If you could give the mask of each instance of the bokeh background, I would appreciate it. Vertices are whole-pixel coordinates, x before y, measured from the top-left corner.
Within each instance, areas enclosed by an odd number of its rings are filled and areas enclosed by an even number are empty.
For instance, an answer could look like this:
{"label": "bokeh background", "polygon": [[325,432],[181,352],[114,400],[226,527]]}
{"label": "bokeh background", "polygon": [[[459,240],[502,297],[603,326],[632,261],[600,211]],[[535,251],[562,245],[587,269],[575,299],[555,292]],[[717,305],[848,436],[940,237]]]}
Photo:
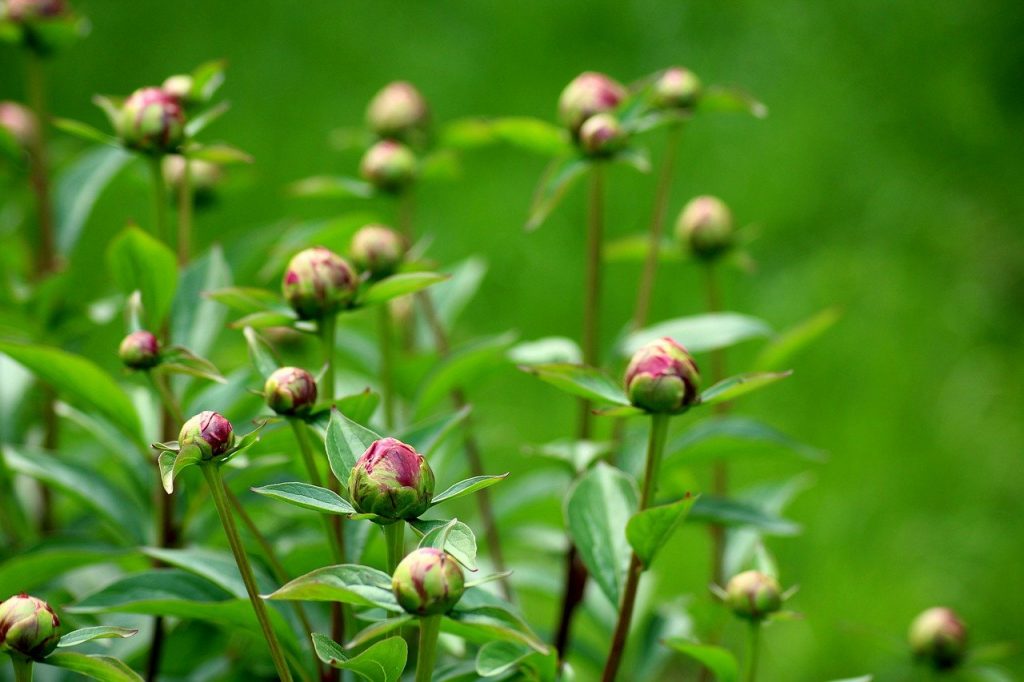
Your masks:
{"label": "bokeh background", "polygon": [[[822,680],[873,672],[881,679],[907,679],[901,640],[914,613],[937,603],[960,609],[976,642],[1019,640],[1024,630],[1022,517],[1024,513],[1024,230],[1024,5],[1013,0],[700,1],[522,0],[515,2],[274,2],[82,0],[75,5],[93,21],[91,37],[52,62],[53,112],[106,127],[92,93],[122,94],[218,56],[230,62],[224,94],[234,108],[204,136],[228,140],[252,153],[257,164],[234,174],[217,207],[199,216],[199,242],[225,244],[241,283],[255,284],[260,257],[245,235],[280,220],[332,217],[375,208],[353,202],[296,200],[282,190],[288,182],[317,173],[354,174],[359,152],[331,147],[330,130],[360,124],[367,99],[383,84],[398,77],[418,84],[441,122],[473,114],[552,117],[563,85],[582,70],[602,70],[626,82],[671,64],[687,65],[707,83],[739,84],[769,105],[768,119],[723,114],[695,118],[685,135],[669,213],[697,193],[718,193],[758,237],[750,247],[759,267],[751,274],[729,273],[727,307],[760,316],[782,329],[832,305],[844,311],[841,322],[795,362],[795,377],[743,404],[747,412],[831,453],[828,462],[810,467],[815,482],[786,514],[804,526],[803,535],[769,541],[786,583],[801,585],[793,605],[806,619],[771,627],[763,663],[765,680]],[[544,160],[507,147],[463,155],[461,177],[419,193],[418,228],[435,236],[430,255],[447,263],[479,252],[491,266],[481,291],[462,319],[461,338],[516,329],[525,338],[579,334],[583,273],[583,201],[577,190],[538,233],[526,234],[521,225]],[[487,377],[473,392],[490,469],[530,475],[520,447],[571,434],[576,412],[572,401],[512,370]],[[104,246],[129,217],[149,217],[144,175],[129,171],[101,201],[73,258],[83,301],[113,288],[101,266]],[[701,529],[686,529],[658,560],[654,590],[665,600],[691,593],[693,603],[707,602],[707,539]],[[618,168],[610,181],[608,233],[612,237],[641,231],[649,217],[654,178]],[[660,272],[653,320],[702,311],[700,282],[692,265],[668,264]],[[638,266],[609,264],[605,332],[608,339],[630,318]],[[735,474],[738,483],[784,478],[809,467],[790,458],[751,460]],[[83,336],[75,349],[113,365],[119,323]],[[17,54],[0,50],[0,99],[21,99],[23,88]],[[524,603],[532,622],[546,634],[555,606],[535,596]],[[528,533],[512,539],[511,562],[535,558]],[[580,640],[600,648],[601,630],[587,616],[580,622]],[[559,513],[556,500],[531,508],[537,519]],[[642,141],[659,159],[663,137],[656,132]],[[753,352],[741,347],[730,360],[738,369]],[[531,518],[502,519],[507,535]],[[694,479],[703,486],[709,472],[697,468]],[[1006,666],[1024,675],[1018,656]]]}

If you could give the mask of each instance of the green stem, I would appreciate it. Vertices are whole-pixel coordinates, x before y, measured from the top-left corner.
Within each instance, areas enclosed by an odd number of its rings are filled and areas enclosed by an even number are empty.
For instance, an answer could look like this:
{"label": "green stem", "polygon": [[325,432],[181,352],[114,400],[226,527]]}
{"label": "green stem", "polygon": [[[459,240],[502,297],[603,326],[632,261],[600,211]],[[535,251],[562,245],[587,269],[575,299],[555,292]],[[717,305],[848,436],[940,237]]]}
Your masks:
{"label": "green stem", "polygon": [[[720,524],[711,524],[710,529],[712,540],[712,556],[711,579],[714,584],[724,584],[726,578],[724,574],[725,528]],[[707,301],[706,307],[709,314],[722,311],[722,297],[715,265],[712,263],[705,266],[705,285]],[[729,483],[729,472],[726,462],[719,459],[714,462],[712,474],[712,491],[717,496],[724,496],[728,493]],[[711,384],[724,380],[726,374],[725,353],[722,348],[711,351]],[[731,409],[729,403],[718,403],[713,408],[714,414],[723,415]]]}
{"label": "green stem", "polygon": [[292,677],[279,642],[270,622],[266,605],[260,597],[251,565],[243,547],[227,498],[223,481],[216,463],[203,461],[200,466],[208,485],[219,516],[261,629],[269,647],[270,653],[279,676],[285,682],[291,682]]}
{"label": "green stem", "polygon": [[24,657],[15,655],[11,657],[14,673],[15,682],[32,682],[33,676],[33,660]]}
{"label": "green stem", "polygon": [[405,555],[404,550],[404,535],[405,521],[388,524],[383,526],[383,530],[386,542],[386,550],[387,572],[389,575],[393,574],[399,563]]}
{"label": "green stem", "polygon": [[46,84],[44,59],[33,51],[27,58],[27,72],[28,99],[37,123],[37,134],[33,137],[30,147],[30,179],[37,206],[37,215],[39,231],[37,257],[37,276],[42,278],[54,271],[57,265],[57,256],[53,213],[50,192],[47,139],[48,135],[49,117],[47,106]]}
{"label": "green stem", "polygon": [[758,621],[751,621],[749,628],[749,655],[747,671],[745,678],[745,682],[756,682],[757,669],[759,664],[761,623]]}
{"label": "green stem", "polygon": [[193,210],[193,196],[191,182],[191,163],[187,156],[183,156],[183,169],[178,189],[177,234],[177,252],[179,264],[183,266],[189,262],[191,249]]}
{"label": "green stem", "polygon": [[[645,568],[634,551],[631,557],[619,615],[605,667],[602,676],[602,682],[613,682],[617,676],[628,638],[640,577]],[[669,415],[663,414],[653,414],[651,424],[644,475],[638,511],[646,510],[650,505],[656,489],[656,478],[666,440]]]}
{"label": "green stem", "polygon": [[[314,456],[307,429],[304,423],[296,419],[288,419],[295,437],[311,483],[319,488],[324,486]],[[320,514],[334,561],[338,564],[344,563],[344,555],[336,533],[327,514]]]}
{"label": "green stem", "polygon": [[322,380],[321,396],[331,403],[334,399],[335,387],[335,365],[334,361],[337,323],[337,314],[332,314],[320,319],[318,326],[325,369]]}
{"label": "green stem", "polygon": [[158,239],[165,244],[169,245],[171,236],[168,221],[168,204],[169,200],[166,186],[163,176],[160,156],[152,156],[148,159],[153,187],[154,231]]}
{"label": "green stem", "polygon": [[146,370],[146,374],[158,395],[163,406],[174,420],[179,424],[184,424],[185,420],[184,415],[180,406],[169,387],[166,374],[161,373],[157,373],[151,370]]}
{"label": "green stem", "polygon": [[434,668],[437,657],[437,643],[442,615],[433,615],[419,618],[418,658],[415,678],[415,682],[428,682],[432,680]]}
{"label": "green stem", "polygon": [[378,305],[378,330],[381,362],[380,366],[381,374],[382,397],[384,409],[385,430],[389,431],[395,424],[394,387],[394,353],[393,334],[390,309],[386,304]]}

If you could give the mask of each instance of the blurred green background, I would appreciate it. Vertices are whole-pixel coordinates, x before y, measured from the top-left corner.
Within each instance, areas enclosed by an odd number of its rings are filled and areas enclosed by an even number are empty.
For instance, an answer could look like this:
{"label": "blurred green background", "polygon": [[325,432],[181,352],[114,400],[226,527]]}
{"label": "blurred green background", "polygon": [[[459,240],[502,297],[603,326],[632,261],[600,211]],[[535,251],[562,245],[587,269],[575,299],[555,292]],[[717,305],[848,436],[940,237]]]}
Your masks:
{"label": "blurred green background", "polygon": [[[327,142],[332,128],[360,125],[367,99],[390,79],[411,79],[425,93],[439,122],[474,114],[552,117],[563,85],[582,70],[603,70],[627,83],[666,65],[685,64],[709,83],[737,84],[759,96],[771,110],[765,121],[738,115],[699,116],[686,130],[669,215],[695,193],[718,193],[759,236],[750,248],[759,265],[754,274],[729,273],[727,307],[760,316],[782,329],[834,304],[844,319],[795,363],[795,377],[743,404],[743,410],[830,452],[829,462],[812,467],[815,482],[787,514],[806,528],[800,537],[771,540],[785,583],[801,585],[793,606],[807,618],[770,628],[764,660],[764,680],[822,680],[873,672],[881,679],[904,679],[902,639],[911,618],[923,608],[942,603],[961,610],[976,643],[1019,639],[1024,631],[1021,520],[1024,510],[1024,366],[1020,361],[1024,328],[1024,89],[1024,5],[1015,0],[882,0],[686,2],[583,0],[496,2],[273,2],[83,0],[75,5],[93,21],[91,36],[52,62],[53,112],[106,128],[102,115],[89,101],[93,93],[123,94],[218,56],[230,61],[224,95],[234,108],[203,137],[229,141],[254,154],[255,167],[235,173],[217,209],[199,216],[198,240],[228,245],[243,284],[258,284],[245,233],[281,218],[330,217],[367,209],[359,203],[296,201],[281,189],[290,181],[318,173],[354,174],[359,152],[334,150]],[[417,229],[435,235],[430,253],[444,263],[482,253],[491,266],[482,290],[463,319],[462,337],[519,329],[524,338],[579,334],[583,273],[583,201],[578,190],[536,234],[521,230],[531,192],[545,161],[513,149],[497,148],[464,155],[460,180],[420,191]],[[576,406],[548,387],[509,369],[473,390],[489,469],[528,473],[520,446],[570,435]],[[102,199],[74,258],[84,300],[112,287],[95,263],[126,217],[149,218],[144,179],[128,174]],[[686,529],[658,560],[655,587],[665,600],[687,593],[706,603],[707,540],[701,529]],[[648,221],[654,178],[617,168],[610,182],[608,233],[613,237],[641,231]],[[652,320],[702,311],[703,299],[694,266],[670,263],[660,273]],[[610,264],[604,324],[608,339],[629,319],[639,267]],[[807,464],[774,457],[749,463],[735,473],[738,484],[792,476]],[[22,99],[19,56],[0,51],[0,99]],[[114,368],[115,323],[83,340],[80,350]],[[546,634],[555,605],[528,598],[530,621]],[[512,562],[534,560],[530,535],[513,537]],[[584,617],[579,638],[600,648],[601,630]],[[558,499],[532,509],[538,519],[558,513]],[[656,132],[642,141],[660,158],[663,136]],[[744,347],[730,361],[738,369],[750,354]],[[1007,666],[1021,675],[1024,665],[1017,656]]]}

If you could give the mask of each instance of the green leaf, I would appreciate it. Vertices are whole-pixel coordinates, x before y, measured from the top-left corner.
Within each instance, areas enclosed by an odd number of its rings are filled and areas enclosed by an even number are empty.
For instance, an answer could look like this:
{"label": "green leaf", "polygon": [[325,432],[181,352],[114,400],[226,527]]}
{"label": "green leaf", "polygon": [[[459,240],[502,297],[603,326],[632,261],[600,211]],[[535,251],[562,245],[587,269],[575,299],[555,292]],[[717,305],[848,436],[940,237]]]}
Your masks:
{"label": "green leaf", "polygon": [[404,613],[403,615],[386,619],[373,624],[367,627],[355,635],[345,646],[346,650],[360,647],[390,632],[405,626],[413,621],[414,617]]}
{"label": "green leaf", "polygon": [[15,586],[22,591],[31,592],[34,588],[81,567],[97,564],[118,562],[128,555],[126,549],[109,545],[92,544],[88,545],[42,547],[8,557],[0,566],[0,586]]}
{"label": "green leaf", "polygon": [[471,411],[471,407],[467,405],[456,412],[439,416],[425,421],[410,427],[399,435],[398,439],[408,444],[429,459],[442,442],[455,431],[457,427],[467,419]]}
{"label": "green leaf", "polygon": [[159,447],[163,444],[153,444],[153,447],[160,450],[158,454],[157,463],[162,486],[165,492],[169,490],[173,490],[173,472],[175,460],[177,454],[177,450],[166,450]]}
{"label": "green leaf", "polygon": [[272,347],[267,340],[251,327],[244,327],[243,334],[246,341],[250,359],[260,376],[265,379],[281,366]]}
{"label": "green leaf", "polygon": [[[234,558],[230,553],[199,547],[193,547],[181,549],[174,549],[151,547],[145,547],[141,549],[145,555],[158,560],[170,566],[184,570],[206,579],[239,599],[248,599],[248,594]],[[261,590],[270,588],[274,583],[262,570],[258,563],[253,565],[258,586]]]}
{"label": "green leaf", "polygon": [[208,253],[189,264],[180,277],[179,284],[172,306],[172,343],[185,347],[195,356],[204,356],[209,353],[223,328],[227,311],[215,301],[203,297],[201,293],[230,286],[232,276],[220,245],[214,245]]}
{"label": "green leaf", "polygon": [[370,567],[351,564],[343,564],[320,568],[291,581],[265,598],[271,600],[321,601],[338,602],[370,607],[375,606],[391,611],[402,612],[391,591],[391,576]]}
{"label": "green leaf", "polygon": [[229,102],[222,102],[217,105],[205,110],[187,121],[185,129],[187,138],[193,138],[213,123],[221,118],[230,108]]}
{"label": "green leaf", "polygon": [[533,649],[525,645],[512,642],[500,641],[492,641],[481,646],[476,656],[475,667],[477,674],[483,677],[494,677],[513,670],[526,658],[534,653]]}
{"label": "green leaf", "polygon": [[77,646],[96,639],[117,638],[128,638],[133,636],[138,633],[138,629],[132,629],[113,626],[97,626],[83,628],[73,631],[62,636],[58,644],[58,648],[65,648]]}
{"label": "green leaf", "polygon": [[701,397],[701,405],[710,405],[730,401],[774,383],[791,375],[791,371],[771,373],[749,373],[728,378],[721,381],[702,392]]}
{"label": "green leaf", "polygon": [[384,303],[390,300],[422,290],[432,285],[447,279],[447,275],[430,272],[410,272],[393,275],[371,285],[359,301],[360,305],[374,305]]}
{"label": "green leaf", "polygon": [[605,441],[576,441],[564,439],[537,446],[527,447],[526,452],[530,455],[556,461],[567,465],[570,472],[575,475],[584,471],[597,459],[612,452],[613,448],[612,443]]}
{"label": "green leaf", "polygon": [[754,364],[755,369],[759,371],[767,371],[778,370],[787,364],[792,357],[816,340],[838,322],[841,317],[841,312],[836,308],[829,308],[824,310],[807,320],[781,333],[766,346],[759,354]]}
{"label": "green leaf", "polygon": [[55,184],[54,209],[57,234],[57,248],[66,257],[72,252],[78,240],[98,198],[113,178],[135,157],[131,154],[116,147],[104,146],[86,151],[58,175]]}
{"label": "green leaf", "polygon": [[272,311],[277,312],[285,312],[289,309],[279,293],[264,289],[252,287],[229,287],[204,292],[205,297],[239,312],[248,313]]}
{"label": "green leaf", "polygon": [[[608,241],[605,245],[603,251],[603,260],[608,263],[631,262],[642,262],[646,259],[649,248],[649,236],[645,233],[640,233]],[[678,262],[683,260],[683,250],[675,243],[665,239],[659,244],[658,255],[658,262]]]}
{"label": "green leaf", "polygon": [[587,160],[573,157],[553,163],[542,179],[536,190],[525,227],[528,232],[538,229],[547,219],[551,213],[558,205],[568,191],[586,172],[591,164]]}
{"label": "green leaf", "polygon": [[367,387],[362,392],[346,396],[336,400],[335,405],[340,412],[352,421],[362,425],[368,423],[380,402],[381,396]]}
{"label": "green leaf", "polygon": [[495,119],[469,118],[455,121],[447,125],[442,133],[442,146],[464,149],[478,148],[497,143],[505,143],[527,151],[547,156],[555,156],[570,153],[572,149],[567,135],[564,129],[541,119],[526,117],[504,117]]}
{"label": "green leaf", "polygon": [[725,112],[748,113],[758,118],[765,118],[768,114],[768,108],[750,94],[738,88],[719,86],[710,86],[702,94],[698,101],[697,110],[702,113],[707,112]]}
{"label": "green leaf", "polygon": [[372,682],[398,682],[406,665],[408,654],[408,647],[403,637],[391,637],[376,643],[352,658],[347,658],[343,648],[327,636],[312,632],[311,636],[315,651],[320,660],[337,669],[350,670]]}
{"label": "green leaf", "polygon": [[143,678],[136,673],[125,663],[112,657],[96,655],[88,655],[71,652],[61,652],[52,654],[44,659],[39,663],[68,670],[101,682],[142,682]]}
{"label": "green leaf", "polygon": [[323,176],[314,176],[292,183],[288,188],[288,193],[296,197],[317,198],[368,198],[374,195],[375,191],[372,185],[363,181],[347,177]]}
{"label": "green leaf", "polygon": [[669,443],[665,460],[677,457],[689,464],[700,461],[720,460],[752,455],[761,449],[789,451],[804,459],[817,462],[825,459],[825,453],[819,449],[799,442],[771,426],[750,418],[737,416],[725,416],[708,419],[693,425]]}
{"label": "green leaf", "polygon": [[491,641],[504,641],[523,644],[544,655],[548,652],[548,648],[533,635],[514,628],[505,623],[489,617],[475,614],[453,612],[449,615],[442,618],[441,629],[445,632],[449,633],[481,645]]}
{"label": "green leaf", "polygon": [[665,641],[666,646],[700,663],[714,674],[717,682],[737,682],[739,678],[739,667],[735,656],[728,650],[722,647],[710,645],[693,643],[682,639],[674,639]]}
{"label": "green leaf", "polygon": [[297,317],[293,312],[275,311],[264,311],[246,315],[232,322],[229,326],[233,328],[243,328],[247,326],[259,329],[274,327],[290,327],[297,321]]}
{"label": "green leaf", "polygon": [[800,532],[800,526],[794,522],[766,512],[753,505],[735,500],[704,495],[698,499],[691,509],[688,519],[695,521],[720,524],[726,526],[751,526],[765,533],[779,535],[794,535]]}
{"label": "green leaf", "polygon": [[521,342],[509,349],[507,354],[510,361],[520,365],[555,364],[573,364],[578,365],[583,363],[582,352],[576,342],[565,337],[547,337],[531,341]]}
{"label": "green leaf", "polygon": [[136,290],[140,291],[148,329],[156,330],[160,328],[171,306],[177,285],[177,260],[173,251],[157,239],[134,226],[129,226],[112,241],[107,251],[107,263],[113,278],[124,293],[129,294]]}
{"label": "green leaf", "polygon": [[94,127],[82,122],[70,119],[57,117],[53,119],[52,123],[54,127],[63,132],[87,141],[110,146],[118,146],[119,142],[116,138],[99,130]]}
{"label": "green leaf", "polygon": [[476,563],[477,545],[475,535],[469,526],[455,519],[450,521],[417,519],[408,522],[411,527],[422,536],[419,545],[437,547],[443,540],[443,547],[438,547],[449,553],[462,565],[471,571],[479,570]]}
{"label": "green leaf", "polygon": [[188,149],[187,153],[188,159],[195,159],[205,161],[219,165],[226,165],[242,163],[252,163],[253,159],[249,154],[239,149],[229,145],[220,143],[216,144],[195,146]]}
{"label": "green leaf", "polygon": [[627,521],[635,511],[638,501],[636,488],[632,479],[622,472],[600,461],[596,466],[576,482],[568,492],[565,511],[569,533],[576,545],[581,558],[598,586],[613,605],[619,605],[621,592],[625,581],[630,554],[630,548],[626,538]]}
{"label": "green leaf", "polygon": [[124,103],[124,98],[101,95],[93,95],[92,102],[103,111],[112,129],[116,130],[119,126],[122,110]]}
{"label": "green leaf", "polygon": [[332,491],[328,489],[300,482],[288,482],[253,488],[252,492],[289,503],[302,508],[330,514],[341,515],[353,514],[357,512],[349,502]]}
{"label": "green leaf", "polygon": [[726,348],[746,340],[769,336],[772,332],[770,326],[760,319],[736,313],[724,312],[684,317],[668,320],[632,333],[626,338],[623,347],[623,355],[631,355],[648,343],[664,337],[672,338],[684,346],[692,353],[702,352]]}
{"label": "green leaf", "polygon": [[435,506],[447,500],[457,499],[469,495],[478,491],[492,486],[507,478],[509,474],[506,473],[501,475],[486,475],[469,478],[454,484],[444,491],[433,497],[431,506]]}
{"label": "green leaf", "polygon": [[326,449],[329,465],[335,477],[340,482],[347,484],[351,470],[360,456],[368,449],[373,442],[380,439],[379,435],[349,419],[336,409],[333,408],[325,437]]}
{"label": "green leaf", "polygon": [[[473,256],[449,268],[445,268],[444,272],[450,275],[448,279],[431,286],[430,295],[437,317],[443,328],[450,329],[461,313],[477,292],[487,271],[487,262],[479,256]],[[420,325],[417,334],[424,339],[425,345],[432,340],[432,335],[425,320],[420,316],[417,321]]]}
{"label": "green leaf", "polygon": [[97,411],[140,446],[145,446],[140,420],[132,402],[117,383],[93,362],[83,357],[71,354],[57,348],[0,341],[0,351],[53,387],[70,402],[86,409]]}
{"label": "green leaf", "polygon": [[626,406],[630,405],[628,398],[620,386],[600,370],[588,367],[565,363],[549,363],[547,364],[520,366],[522,370],[531,374],[569,394],[597,402]]}
{"label": "green leaf", "polygon": [[202,454],[199,448],[195,445],[190,444],[180,450],[174,455],[174,459],[170,469],[169,476],[165,476],[162,469],[162,480],[163,486],[168,495],[173,493],[173,482],[181,472],[188,467],[197,464],[202,461]]}
{"label": "green leaf", "polygon": [[682,522],[698,498],[688,495],[679,501],[665,505],[653,507],[639,512],[630,518],[626,527],[626,537],[633,550],[645,568],[650,567],[656,554],[667,542],[671,535]]}
{"label": "green leaf", "polygon": [[427,376],[420,387],[416,400],[417,412],[422,413],[435,405],[457,388],[472,385],[488,371],[504,366],[507,362],[506,353],[509,346],[515,341],[516,335],[510,332],[476,341],[453,352],[441,361]]}
{"label": "green leaf", "polygon": [[192,71],[192,89],[190,94],[194,99],[204,102],[210,100],[225,81],[226,60],[218,59],[202,63]]}

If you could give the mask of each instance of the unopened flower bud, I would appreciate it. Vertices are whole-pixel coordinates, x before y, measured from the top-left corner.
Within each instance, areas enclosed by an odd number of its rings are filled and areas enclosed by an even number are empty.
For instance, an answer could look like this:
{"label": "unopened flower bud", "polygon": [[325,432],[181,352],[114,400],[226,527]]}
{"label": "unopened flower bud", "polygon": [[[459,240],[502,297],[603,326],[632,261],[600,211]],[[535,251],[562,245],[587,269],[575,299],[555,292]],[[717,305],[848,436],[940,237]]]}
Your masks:
{"label": "unopened flower bud", "polygon": [[38,129],[34,115],[29,109],[15,102],[5,101],[0,103],[0,128],[6,129],[18,144],[25,148],[32,145],[38,133]]}
{"label": "unopened flower bud", "polygon": [[325,247],[313,247],[299,252],[289,261],[283,280],[283,293],[288,302],[301,319],[319,319],[337,312],[349,304],[354,298],[358,285],[356,273],[348,262]]}
{"label": "unopened flower bud", "polygon": [[398,564],[392,578],[392,590],[400,606],[408,613],[420,616],[442,615],[449,612],[459,601],[464,591],[464,574],[456,560],[442,550],[434,548],[418,548],[408,555]]}
{"label": "unopened flower bud", "polygon": [[66,13],[67,7],[64,0],[6,0],[6,18],[16,22],[30,21],[40,19],[50,19],[59,17]]}
{"label": "unopened flower bud", "polygon": [[161,89],[168,94],[176,98],[183,103],[188,103],[191,99],[191,95],[194,81],[190,75],[184,74],[179,74],[168,77],[161,86]]}
{"label": "unopened flower bud", "polygon": [[315,380],[309,372],[303,369],[294,367],[283,367],[276,370],[266,379],[264,390],[264,395],[268,406],[276,413],[282,415],[301,415],[306,414],[311,410],[317,399],[317,389]]}
{"label": "unopened flower bud", "polygon": [[633,354],[625,372],[625,386],[630,403],[651,413],[679,414],[699,401],[701,379],[696,363],[685,348],[670,338],[666,337],[648,343]]}
{"label": "unopened flower bud", "polygon": [[580,146],[586,155],[593,157],[602,157],[610,155],[624,146],[626,135],[617,118],[612,113],[601,113],[588,118],[580,128],[579,139]]}
{"label": "unopened flower bud", "polygon": [[178,438],[179,446],[183,448],[189,445],[194,445],[199,448],[203,460],[209,460],[225,453],[234,446],[235,437],[231,423],[219,413],[211,411],[204,411],[191,418],[182,427]]}
{"label": "unopened flower bud", "polygon": [[393,438],[384,438],[374,442],[359,459],[351,471],[349,482],[350,497],[353,505],[360,513],[371,513],[391,521],[417,518],[429,508],[433,496],[435,481],[433,473],[424,457],[408,445]]}
{"label": "unopened flower bud", "polygon": [[156,336],[146,330],[140,330],[128,334],[122,341],[119,348],[119,358],[126,367],[133,369],[148,369],[154,367],[160,363],[160,345]]}
{"label": "unopened flower bud", "polygon": [[[222,180],[223,174],[221,167],[214,163],[199,159],[187,159],[189,186],[195,196],[212,193],[216,186]],[[176,154],[170,154],[164,158],[162,168],[164,178],[166,183],[174,190],[180,190],[185,177],[186,157]]]}
{"label": "unopened flower bud", "polygon": [[150,87],[137,90],[125,101],[122,109],[119,133],[123,143],[130,148],[147,153],[163,153],[175,151],[184,140],[185,119],[182,106],[177,97],[160,88]]}
{"label": "unopened flower bud", "polygon": [[763,573],[751,570],[743,572],[733,577],[727,585],[725,603],[739,617],[754,621],[760,621],[767,616],[780,610],[783,602],[781,589],[776,579]]}
{"label": "unopened flower bud", "polygon": [[55,649],[60,639],[60,620],[54,611],[46,602],[26,594],[20,594],[9,598],[0,604],[0,651],[5,651],[33,659],[42,659]]}
{"label": "unopened flower bud", "polygon": [[350,248],[350,254],[354,263],[360,271],[368,271],[373,279],[380,279],[395,273],[404,258],[407,249],[405,239],[395,231],[383,225],[371,224],[363,227],[354,234]]}
{"label": "unopened flower bud", "polygon": [[729,250],[733,244],[734,232],[732,213],[723,201],[713,196],[700,196],[693,199],[685,206],[676,223],[676,236],[697,258],[711,260]]}
{"label": "unopened flower bud", "polygon": [[558,106],[559,116],[563,124],[569,129],[573,136],[577,136],[583,123],[592,116],[615,109],[626,96],[626,89],[613,79],[603,74],[595,72],[584,72],[569,83],[561,93]]}
{"label": "unopened flower bud", "polygon": [[368,107],[366,116],[369,127],[378,137],[387,138],[406,139],[425,132],[429,122],[429,108],[424,98],[412,84],[404,81],[397,81],[387,85],[374,96]]}
{"label": "unopened flower bud", "polygon": [[702,90],[702,85],[698,77],[690,70],[680,67],[672,67],[662,72],[655,81],[652,90],[652,104],[656,107],[662,109],[672,109],[691,110],[696,104]]}
{"label": "unopened flower bud", "polygon": [[909,643],[915,657],[939,669],[950,669],[956,667],[962,660],[966,654],[967,634],[964,624],[952,609],[943,607],[935,607],[926,610],[917,616],[913,622],[909,634]]}
{"label": "unopened flower bud", "polygon": [[361,160],[360,171],[363,178],[379,189],[387,191],[398,191],[409,185],[415,178],[417,161],[413,153],[407,146],[392,140],[381,140],[368,149]]}

